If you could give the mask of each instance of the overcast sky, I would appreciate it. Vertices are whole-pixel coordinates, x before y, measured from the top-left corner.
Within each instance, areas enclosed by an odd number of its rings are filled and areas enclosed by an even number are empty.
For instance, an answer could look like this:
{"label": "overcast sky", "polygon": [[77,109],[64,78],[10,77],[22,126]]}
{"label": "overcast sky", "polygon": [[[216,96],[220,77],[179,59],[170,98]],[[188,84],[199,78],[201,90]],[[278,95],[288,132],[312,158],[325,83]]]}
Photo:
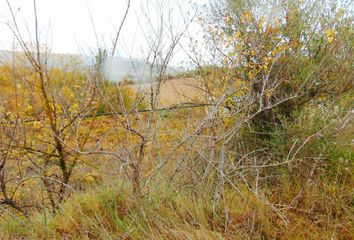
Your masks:
{"label": "overcast sky", "polygon": [[[97,49],[97,43],[101,46],[111,47],[114,34],[121,22],[127,5],[127,0],[37,0],[37,4],[41,42],[45,42],[55,53],[87,53],[91,50]],[[193,9],[189,0],[131,0],[131,7],[125,24],[123,28],[117,51],[119,56],[141,58],[148,47],[146,39],[147,36],[153,36],[153,30],[147,22],[151,21],[151,25],[156,26],[159,21],[157,17],[163,12],[165,16],[164,22],[167,24],[172,22],[174,32],[180,32],[185,26],[185,22],[189,20],[193,14]],[[34,21],[33,0],[9,0],[24,37],[29,42],[33,39]],[[6,0],[0,0],[0,49],[12,49],[13,35],[9,29],[13,24],[8,6]],[[183,51],[179,49],[175,61],[183,60],[184,56]],[[192,25],[189,32],[194,36],[198,31],[196,25]],[[98,41],[96,39],[94,29],[91,22],[91,16],[94,23],[97,35]],[[183,44],[187,44],[187,38],[185,38]],[[164,35],[168,36],[167,31]],[[159,5],[163,2],[163,6]]]}

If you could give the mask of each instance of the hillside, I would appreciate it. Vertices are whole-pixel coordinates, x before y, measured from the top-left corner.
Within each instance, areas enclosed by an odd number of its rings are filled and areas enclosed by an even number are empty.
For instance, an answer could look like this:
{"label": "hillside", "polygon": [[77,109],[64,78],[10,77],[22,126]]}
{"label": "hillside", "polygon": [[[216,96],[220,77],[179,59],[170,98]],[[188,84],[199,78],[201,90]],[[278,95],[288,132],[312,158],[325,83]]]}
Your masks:
{"label": "hillside", "polygon": [[[111,81],[118,82],[127,77],[134,81],[136,83],[144,83],[153,81],[158,71],[156,65],[151,72],[150,66],[147,63],[140,59],[134,59],[118,57],[114,57],[113,59],[107,59],[102,67],[102,71],[107,78]],[[94,61],[94,56],[72,54],[46,53],[48,54],[41,54],[42,62],[47,64],[49,68],[71,69],[74,68],[92,68]],[[17,63],[22,62],[26,67],[31,67],[31,63],[25,56],[24,52],[16,52],[14,53],[10,51],[0,50],[0,64],[8,64],[12,62],[15,55]],[[176,74],[180,71],[175,68],[170,67],[166,69],[166,74]]]}

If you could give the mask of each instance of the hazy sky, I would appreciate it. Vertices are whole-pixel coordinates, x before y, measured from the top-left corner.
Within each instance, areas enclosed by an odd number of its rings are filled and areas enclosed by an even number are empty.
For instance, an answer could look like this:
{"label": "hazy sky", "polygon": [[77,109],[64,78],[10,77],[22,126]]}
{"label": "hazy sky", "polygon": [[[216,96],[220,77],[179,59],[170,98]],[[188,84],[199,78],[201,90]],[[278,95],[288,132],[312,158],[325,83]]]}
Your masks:
{"label": "hazy sky", "polygon": [[[89,51],[97,48],[97,41],[100,46],[111,47],[114,34],[116,30],[119,26],[124,14],[127,3],[127,0],[37,0],[37,6],[39,22],[41,42],[45,42],[49,45],[53,52],[60,53],[88,53]],[[129,56],[134,57],[141,57],[148,47],[146,38],[154,36],[153,32],[159,21],[158,18],[163,12],[164,16],[165,27],[172,22],[174,32],[180,32],[185,26],[185,21],[189,20],[193,14],[193,10],[191,6],[190,0],[131,0],[131,8],[124,26],[122,32],[118,48],[118,55],[125,57]],[[33,40],[34,24],[33,0],[9,0],[24,37],[29,42]],[[13,40],[10,28],[13,24],[8,6],[6,0],[0,0],[0,49],[11,49]],[[192,25],[189,32],[193,35],[198,31],[196,26]],[[183,59],[183,51],[179,50],[177,56],[177,60]],[[98,41],[96,39],[93,26],[92,27],[91,16],[94,23],[97,35]],[[163,35],[168,38],[170,33],[166,32]],[[184,38],[184,44],[187,44],[187,38]]]}

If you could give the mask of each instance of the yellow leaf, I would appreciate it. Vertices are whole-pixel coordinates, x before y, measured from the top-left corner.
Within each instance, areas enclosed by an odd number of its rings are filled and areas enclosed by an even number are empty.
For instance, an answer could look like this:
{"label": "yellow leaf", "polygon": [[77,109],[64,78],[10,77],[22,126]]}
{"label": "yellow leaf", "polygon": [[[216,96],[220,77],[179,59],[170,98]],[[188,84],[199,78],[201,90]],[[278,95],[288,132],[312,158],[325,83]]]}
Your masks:
{"label": "yellow leaf", "polygon": [[239,31],[237,31],[234,36],[234,37],[236,40],[240,39],[241,35],[241,32]]}
{"label": "yellow leaf", "polygon": [[233,21],[232,17],[228,16],[224,19],[225,24],[230,25],[234,22]]}
{"label": "yellow leaf", "polygon": [[263,16],[258,22],[258,28],[261,29],[263,28],[264,23]]}
{"label": "yellow leaf", "polygon": [[336,33],[335,29],[327,29],[325,32],[326,38],[327,36],[327,40],[329,43],[333,43],[333,42],[335,38]]}
{"label": "yellow leaf", "polygon": [[248,77],[251,78],[253,77],[253,71],[252,70],[248,72]]}
{"label": "yellow leaf", "polygon": [[243,16],[243,20],[246,22],[248,22],[248,23],[252,21],[252,18],[253,16],[251,11],[246,11]]}

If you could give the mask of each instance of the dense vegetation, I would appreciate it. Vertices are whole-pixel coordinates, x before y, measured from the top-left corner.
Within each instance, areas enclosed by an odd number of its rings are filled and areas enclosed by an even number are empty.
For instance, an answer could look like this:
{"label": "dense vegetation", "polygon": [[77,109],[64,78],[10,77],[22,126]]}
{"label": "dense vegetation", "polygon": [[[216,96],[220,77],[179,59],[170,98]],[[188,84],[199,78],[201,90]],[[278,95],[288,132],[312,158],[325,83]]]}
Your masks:
{"label": "dense vegetation", "polygon": [[[194,100],[200,107],[186,108],[177,106],[161,109],[159,104],[161,87],[168,78],[166,68],[180,35],[175,37],[167,51],[162,39],[157,37],[148,60],[160,71],[148,94],[134,91],[128,85],[110,82],[101,71],[102,62],[108,57],[108,53],[100,48],[90,69],[71,64],[64,68],[52,68],[47,65],[38,41],[31,45],[23,43],[19,29],[14,29],[15,37],[22,48],[22,53],[16,54],[0,67],[0,217],[0,239],[354,239],[354,157],[353,138],[354,60],[353,50],[354,44],[353,13],[342,8],[352,3],[332,1],[285,1],[271,8],[268,1],[212,1],[198,16],[198,22],[203,29],[206,48],[200,53],[195,46],[190,52],[195,69],[179,76],[193,78],[199,93]],[[204,62],[210,52],[212,61]],[[158,35],[165,33],[162,25]]]}

